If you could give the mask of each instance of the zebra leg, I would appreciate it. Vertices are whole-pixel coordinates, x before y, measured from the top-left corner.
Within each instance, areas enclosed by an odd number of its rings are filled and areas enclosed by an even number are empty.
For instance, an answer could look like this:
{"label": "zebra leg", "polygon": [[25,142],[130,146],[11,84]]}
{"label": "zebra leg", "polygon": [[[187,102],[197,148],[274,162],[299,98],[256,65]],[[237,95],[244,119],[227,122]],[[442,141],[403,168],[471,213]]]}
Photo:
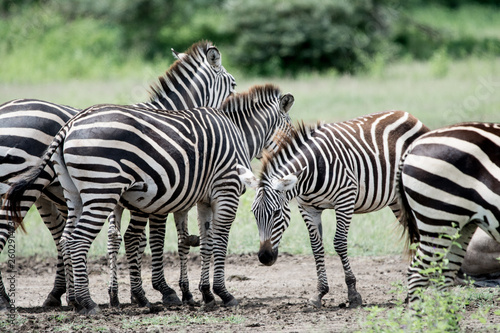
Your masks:
{"label": "zebra leg", "polygon": [[200,245],[201,267],[201,276],[199,286],[199,291],[201,292],[204,304],[204,307],[208,309],[215,306],[215,299],[210,287],[210,264],[212,256],[213,245],[212,232],[212,216],[213,218],[212,207],[207,203],[197,203],[198,217],[198,222],[200,234]]}
{"label": "zebra leg", "polygon": [[152,280],[153,288],[161,292],[162,294],[162,303],[166,306],[177,305],[181,305],[182,301],[178,297],[175,291],[167,284],[164,276],[163,253],[165,237],[166,217],[154,218],[150,216],[149,222],[150,228],[150,246],[152,254]]}
{"label": "zebra leg", "polygon": [[178,212],[174,214],[174,218],[176,226],[178,238],[178,252],[180,259],[180,272],[179,285],[182,292],[182,302],[185,304],[194,305],[194,299],[192,293],[190,292],[187,268],[187,260],[190,249],[189,237],[188,233],[187,222],[187,211],[183,212]]}
{"label": "zebra leg", "polygon": [[348,290],[348,295],[349,307],[354,308],[360,306],[362,303],[362,298],[356,289],[356,279],[354,274],[351,269],[347,253],[348,245],[347,243],[349,227],[353,212],[352,207],[353,207],[353,203],[346,206],[351,208],[345,210],[337,209],[336,212],[337,223],[334,241],[334,249],[339,254],[343,267],[345,275],[345,280]]}
{"label": "zebra leg", "polygon": [[145,238],[145,228],[147,224],[148,216],[143,214],[135,213],[137,212],[131,213],[131,217],[129,225],[125,233],[124,238],[125,249],[130,273],[131,295],[131,302],[141,307],[151,307],[150,303],[146,297],[145,292],[142,286],[141,271],[141,262],[140,257],[143,255],[140,252],[142,238]]}
{"label": "zebra leg", "polygon": [[[13,224],[8,222],[8,218],[7,211],[0,209],[0,253],[1,253],[8,241],[11,235],[15,232]],[[0,271],[0,313],[8,311],[11,302],[10,298],[6,292],[1,273]],[[9,270],[13,270],[16,268],[9,265],[8,264]]]}
{"label": "zebra leg", "polygon": [[321,301],[323,297],[329,290],[328,280],[327,278],[325,266],[325,257],[322,236],[322,224],[321,215],[322,211],[309,207],[304,207],[299,204],[299,209],[308,229],[311,246],[315,260],[318,280],[317,285],[317,294],[308,301],[317,308],[322,307]]}
{"label": "zebra leg", "polygon": [[118,287],[117,264],[117,257],[121,242],[121,220],[123,211],[123,207],[117,205],[113,213],[109,216],[108,221],[109,221],[108,238],[107,246],[109,262],[110,274],[110,280],[108,288],[108,292],[110,299],[110,307],[119,307],[120,305],[118,294]]}
{"label": "zebra leg", "polygon": [[66,291],[66,284],[65,271],[61,245],[59,241],[60,241],[65,225],[65,219],[53,203],[43,196],[41,196],[36,202],[38,210],[43,221],[51,233],[57,248],[58,256],[56,275],[54,285],[54,287],[47,297],[43,304],[43,307],[61,306],[61,297]]}
{"label": "zebra leg", "polygon": [[216,294],[222,299],[224,306],[229,307],[238,306],[238,301],[228,291],[225,286],[225,262],[227,250],[228,240],[230,229],[235,217],[239,201],[239,197],[231,198],[226,193],[224,199],[220,198],[213,200],[217,203],[214,210],[213,237],[213,242],[214,246],[213,250],[214,264],[213,289],[215,294]]}
{"label": "zebra leg", "polygon": [[[428,269],[435,267],[441,267],[441,270],[445,277],[445,282],[443,288],[445,288],[451,284],[462,262],[465,249],[460,250],[458,247],[453,245],[453,240],[449,237],[460,231],[458,227],[436,225],[429,228],[420,228],[420,243],[411,264],[408,269],[408,296],[407,300],[411,303],[418,299],[417,289],[427,287],[430,282],[430,277],[440,272]],[[473,232],[478,226],[469,226],[465,228],[465,236],[460,236],[459,240],[459,244],[468,244]],[[444,267],[444,260],[447,256],[454,261],[451,266]],[[419,221],[419,225],[424,225]],[[463,256],[460,260],[458,256]]]}

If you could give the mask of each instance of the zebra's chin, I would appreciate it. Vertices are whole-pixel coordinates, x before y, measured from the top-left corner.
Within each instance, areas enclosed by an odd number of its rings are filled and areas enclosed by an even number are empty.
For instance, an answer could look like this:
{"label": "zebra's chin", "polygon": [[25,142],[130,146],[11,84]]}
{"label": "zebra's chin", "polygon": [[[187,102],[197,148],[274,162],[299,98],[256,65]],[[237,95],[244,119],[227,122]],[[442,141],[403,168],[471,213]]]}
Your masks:
{"label": "zebra's chin", "polygon": [[263,264],[267,266],[271,266],[277,261],[278,255],[278,248],[277,248],[273,250],[272,245],[271,247],[271,243],[269,240],[263,243],[262,243],[259,251],[258,254],[259,261]]}

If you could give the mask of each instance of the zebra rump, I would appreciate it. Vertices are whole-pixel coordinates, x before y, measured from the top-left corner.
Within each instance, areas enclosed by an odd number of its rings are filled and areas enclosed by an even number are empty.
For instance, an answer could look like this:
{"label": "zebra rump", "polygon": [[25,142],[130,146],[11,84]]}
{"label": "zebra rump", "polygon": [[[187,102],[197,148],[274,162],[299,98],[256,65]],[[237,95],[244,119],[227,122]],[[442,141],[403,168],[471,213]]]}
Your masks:
{"label": "zebra rump", "polygon": [[410,211],[414,218],[420,234],[420,242],[412,262],[408,270],[408,288],[409,300],[413,301],[418,298],[415,293],[418,288],[430,285],[429,276],[424,270],[434,264],[443,264],[444,283],[440,288],[446,289],[451,285],[463,261],[470,240],[478,227],[482,229],[494,239],[500,243],[500,124],[492,123],[476,123],[472,122],[454,125],[431,131],[417,139],[411,146],[402,164],[401,181],[407,205],[406,210]]}

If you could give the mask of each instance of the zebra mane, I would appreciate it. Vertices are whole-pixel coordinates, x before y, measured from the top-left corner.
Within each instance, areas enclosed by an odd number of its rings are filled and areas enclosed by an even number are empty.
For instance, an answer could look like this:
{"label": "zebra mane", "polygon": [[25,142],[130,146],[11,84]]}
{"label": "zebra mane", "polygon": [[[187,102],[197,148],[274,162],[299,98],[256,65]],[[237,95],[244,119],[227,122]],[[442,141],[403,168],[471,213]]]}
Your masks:
{"label": "zebra mane", "polygon": [[213,46],[213,42],[203,40],[193,44],[188,50],[187,50],[182,58],[175,61],[169,68],[164,75],[158,77],[158,82],[152,83],[149,88],[150,96],[150,102],[157,102],[164,98],[167,92],[170,91],[169,85],[175,85],[179,81],[179,77],[184,77],[183,72],[189,72],[186,65],[193,64],[194,68],[199,66],[195,63],[206,62],[206,51]]}
{"label": "zebra mane", "polygon": [[275,85],[271,84],[267,84],[263,85],[255,85],[251,87],[248,91],[242,93],[234,94],[225,99],[220,109],[224,112],[230,112],[248,109],[247,107],[257,103],[261,104],[265,104],[269,101],[274,100],[280,96],[281,92],[280,88]]}
{"label": "zebra mane", "polygon": [[262,181],[267,180],[273,175],[273,171],[278,169],[281,163],[287,160],[296,153],[305,142],[311,139],[314,133],[324,125],[319,121],[314,125],[307,125],[301,120],[295,127],[291,129],[291,133],[283,141],[277,152],[265,151],[261,160],[262,162],[262,166],[260,178],[262,185]]}

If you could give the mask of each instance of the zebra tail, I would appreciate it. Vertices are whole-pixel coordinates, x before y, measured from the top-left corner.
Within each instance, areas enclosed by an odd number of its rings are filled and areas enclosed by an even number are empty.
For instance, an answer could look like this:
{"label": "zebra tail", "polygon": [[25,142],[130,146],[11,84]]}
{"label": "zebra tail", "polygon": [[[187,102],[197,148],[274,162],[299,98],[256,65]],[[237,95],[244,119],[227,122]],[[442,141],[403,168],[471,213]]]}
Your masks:
{"label": "zebra tail", "polygon": [[[53,142],[49,146],[38,164],[27,171],[23,174],[14,182],[11,185],[4,197],[4,202],[2,208],[6,210],[9,216],[14,223],[15,230],[16,229],[21,226],[21,230],[25,232],[25,228],[23,224],[23,218],[20,213],[21,211],[21,202],[28,197],[32,198],[34,203],[40,196],[43,189],[51,183],[55,176],[34,184],[47,167],[50,160],[53,155],[58,149],[66,137],[71,121],[69,121],[58,133],[54,138]],[[34,199],[32,195],[28,196],[24,196],[27,190],[37,190],[37,192]],[[49,172],[45,172],[50,175],[53,172]]]}
{"label": "zebra tail", "polygon": [[404,162],[410,150],[411,144],[402,157],[398,167],[397,178],[398,201],[400,209],[399,221],[403,228],[403,238],[406,233],[406,237],[404,249],[404,255],[409,261],[414,257],[416,250],[410,246],[420,241],[420,236],[416,221],[416,220],[409,205],[408,200],[405,194],[404,186],[401,175]]}

